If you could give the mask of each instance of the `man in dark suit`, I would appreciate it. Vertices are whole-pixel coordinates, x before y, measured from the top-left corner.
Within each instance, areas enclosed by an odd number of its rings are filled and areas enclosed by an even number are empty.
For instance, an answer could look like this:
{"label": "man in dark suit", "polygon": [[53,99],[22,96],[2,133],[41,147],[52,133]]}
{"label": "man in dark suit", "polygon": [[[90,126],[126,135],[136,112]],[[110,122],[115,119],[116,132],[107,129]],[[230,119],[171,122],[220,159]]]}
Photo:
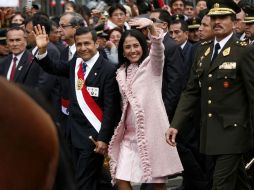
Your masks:
{"label": "man in dark suit", "polygon": [[[109,142],[113,133],[114,128],[119,120],[120,106],[120,97],[115,75],[115,70],[114,66],[106,61],[97,51],[96,38],[96,32],[82,27],[76,30],[75,41],[78,57],[73,58],[69,63],[65,61],[61,61],[61,63],[56,62],[48,57],[46,50],[48,39],[44,29],[38,27],[36,27],[36,39],[39,50],[39,54],[37,56],[39,64],[47,71],[58,75],[69,77],[70,83],[70,98],[69,117],[71,128],[71,139],[77,182],[80,190],[94,190],[98,189],[98,184],[102,167],[104,155],[106,155]],[[94,138],[96,142],[92,142],[89,138],[91,136]]]}
{"label": "man in dark suit", "polygon": [[163,43],[165,47],[164,56],[165,54],[165,60],[163,72],[162,92],[162,96],[167,113],[170,123],[172,119],[173,118],[176,107],[182,91],[182,86],[184,74],[184,66],[183,59],[181,55],[181,50],[177,45],[170,37],[168,31],[168,29],[170,21],[170,16],[168,12],[167,11],[158,9],[151,12],[150,18],[155,22],[157,27],[163,29],[164,33],[164,38]]}
{"label": "man in dark suit", "polygon": [[213,185],[212,189],[226,189],[235,190],[250,189],[243,163],[242,154],[248,150],[250,145],[251,129],[249,121],[250,114],[249,103],[253,102],[253,88],[248,88],[253,78],[253,69],[247,71],[252,74],[251,80],[245,76],[245,68],[254,61],[246,58],[253,55],[245,54],[247,43],[238,41],[233,34],[233,29],[236,13],[240,12],[240,8],[231,0],[212,0],[208,1],[210,10],[208,14],[211,18],[215,36],[215,38],[212,42],[203,43],[195,58],[194,65],[191,75],[186,88],[182,95],[173,120],[166,134],[166,139],[169,144],[175,146],[175,138],[177,133],[182,127],[186,127],[186,123],[195,111],[195,105],[201,102],[201,117],[200,152],[209,155],[214,159],[215,164],[213,176]]}
{"label": "man in dark suit", "polygon": [[38,78],[40,71],[40,67],[39,69],[38,65],[33,63],[33,58],[32,54],[28,51],[26,49],[27,42],[26,41],[26,36],[25,32],[23,28],[17,26],[12,28],[8,30],[7,35],[7,43],[10,49],[11,53],[11,54],[4,58],[0,61],[0,75],[6,76],[7,80],[8,80],[23,84],[27,86],[35,88],[38,87]]}

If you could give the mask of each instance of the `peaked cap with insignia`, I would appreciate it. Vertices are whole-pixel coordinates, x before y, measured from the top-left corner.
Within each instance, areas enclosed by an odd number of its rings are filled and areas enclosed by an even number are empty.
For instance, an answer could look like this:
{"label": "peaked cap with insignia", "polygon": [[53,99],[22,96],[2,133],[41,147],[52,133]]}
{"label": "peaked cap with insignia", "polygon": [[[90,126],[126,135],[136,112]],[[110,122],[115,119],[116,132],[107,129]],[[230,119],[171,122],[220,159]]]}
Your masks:
{"label": "peaked cap with insignia", "polygon": [[193,17],[191,18],[190,18],[186,21],[188,25],[188,28],[191,29],[198,29],[200,27],[201,23],[201,19],[198,17]]}
{"label": "peaked cap with insignia", "polygon": [[240,12],[241,10],[239,6],[232,0],[208,0],[207,3],[208,9],[210,9],[208,15],[211,16],[229,15],[236,14]]}
{"label": "peaked cap with insignia", "polygon": [[244,11],[246,14],[243,22],[247,24],[251,24],[254,23],[254,8],[252,5],[251,7],[249,6],[247,7],[246,8],[245,6]]}

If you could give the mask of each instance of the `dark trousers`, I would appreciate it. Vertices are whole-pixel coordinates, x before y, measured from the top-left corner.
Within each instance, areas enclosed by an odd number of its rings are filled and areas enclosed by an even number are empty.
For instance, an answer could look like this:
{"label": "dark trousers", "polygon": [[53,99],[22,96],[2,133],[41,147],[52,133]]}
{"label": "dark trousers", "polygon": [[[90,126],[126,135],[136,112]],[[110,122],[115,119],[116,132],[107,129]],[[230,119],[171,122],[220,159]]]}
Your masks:
{"label": "dark trousers", "polygon": [[72,155],[73,155],[75,171],[75,175],[77,183],[78,189],[79,190],[96,190],[100,189],[99,186],[104,157],[102,155],[94,153],[93,150],[88,151],[83,149],[73,148]]}
{"label": "dark trousers", "polygon": [[243,161],[242,154],[234,154],[232,155],[222,155],[214,156],[215,161],[215,165],[213,177],[213,185],[212,190],[248,190],[252,189],[250,188],[246,172],[244,166]]}

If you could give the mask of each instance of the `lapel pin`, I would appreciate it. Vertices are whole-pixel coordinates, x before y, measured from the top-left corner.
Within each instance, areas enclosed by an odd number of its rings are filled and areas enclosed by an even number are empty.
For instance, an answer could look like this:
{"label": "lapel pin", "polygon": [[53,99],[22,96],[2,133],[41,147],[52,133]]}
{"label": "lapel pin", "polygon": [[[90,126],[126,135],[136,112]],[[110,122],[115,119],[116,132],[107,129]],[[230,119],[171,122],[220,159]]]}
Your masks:
{"label": "lapel pin", "polygon": [[17,69],[20,71],[23,67],[24,66],[21,66]]}
{"label": "lapel pin", "polygon": [[223,56],[226,56],[230,54],[230,47],[226,49],[223,51]]}
{"label": "lapel pin", "polygon": [[97,73],[95,71],[94,75],[97,76]]}

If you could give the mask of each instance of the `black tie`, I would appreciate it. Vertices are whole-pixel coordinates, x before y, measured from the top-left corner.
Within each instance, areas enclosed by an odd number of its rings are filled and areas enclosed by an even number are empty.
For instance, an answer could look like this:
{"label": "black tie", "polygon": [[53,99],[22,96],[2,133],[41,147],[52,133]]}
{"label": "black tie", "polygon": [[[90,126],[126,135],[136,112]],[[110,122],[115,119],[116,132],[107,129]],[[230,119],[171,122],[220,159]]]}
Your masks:
{"label": "black tie", "polygon": [[82,64],[82,68],[84,73],[84,77],[85,77],[86,69],[87,65],[84,61]]}
{"label": "black tie", "polygon": [[218,54],[218,52],[220,48],[220,44],[218,43],[215,44],[214,52],[211,62],[212,63],[217,56]]}

